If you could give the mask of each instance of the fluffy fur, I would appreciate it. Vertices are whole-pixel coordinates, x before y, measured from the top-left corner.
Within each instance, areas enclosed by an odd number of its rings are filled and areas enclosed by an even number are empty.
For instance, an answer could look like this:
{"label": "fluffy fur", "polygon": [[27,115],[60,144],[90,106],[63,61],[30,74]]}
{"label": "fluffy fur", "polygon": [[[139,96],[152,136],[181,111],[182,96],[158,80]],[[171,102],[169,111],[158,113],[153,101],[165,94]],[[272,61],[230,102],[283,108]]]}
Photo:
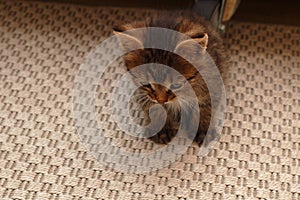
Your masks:
{"label": "fluffy fur", "polygon": [[[174,53],[158,49],[147,49],[142,45],[146,42],[147,36],[147,31],[141,36],[137,36],[126,33],[126,31],[145,27],[160,27],[174,30],[189,36],[191,40],[181,41],[177,41],[174,38],[171,42],[174,48],[174,52],[180,52],[198,60],[205,71],[209,64],[202,60],[203,52],[207,51],[217,66],[223,78],[225,78],[226,66],[226,56],[223,44],[219,35],[209,23],[197,15],[190,13],[183,12],[174,14],[172,13],[161,14],[143,21],[133,22],[123,25],[114,28],[114,32],[119,38],[124,49],[138,48],[138,50],[131,51],[124,56],[124,60],[128,71],[137,66],[148,63],[158,63],[166,65],[176,70],[184,76],[185,80],[179,80],[169,70],[154,67],[150,64],[146,71],[135,71],[135,82],[141,86],[135,93],[135,100],[139,103],[148,116],[150,106],[158,103],[162,104],[167,112],[167,121],[163,129],[150,139],[159,143],[168,143],[175,135],[178,129],[180,118],[180,112],[189,112],[189,106],[184,111],[180,107],[173,91],[177,91],[178,94],[184,91],[184,85],[187,80],[193,88],[198,99],[201,116],[198,131],[194,140],[201,144],[210,124],[211,118],[211,101],[210,94],[206,85],[200,74],[188,61]],[[192,41],[196,41],[202,48],[199,50],[195,49]],[[165,86],[155,83],[159,77],[163,80]],[[190,116],[187,123],[196,123],[194,117]],[[188,135],[190,131],[186,130]],[[148,80],[147,82],[142,80]]]}

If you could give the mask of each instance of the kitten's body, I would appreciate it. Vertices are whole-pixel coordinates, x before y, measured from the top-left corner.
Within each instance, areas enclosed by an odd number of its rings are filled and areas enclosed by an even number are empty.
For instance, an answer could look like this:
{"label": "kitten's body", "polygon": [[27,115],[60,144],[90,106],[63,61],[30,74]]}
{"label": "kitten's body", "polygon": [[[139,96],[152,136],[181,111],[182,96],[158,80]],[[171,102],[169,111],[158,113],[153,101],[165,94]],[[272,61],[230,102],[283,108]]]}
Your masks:
{"label": "kitten's body", "polygon": [[[128,70],[147,63],[158,63],[169,66],[181,73],[193,88],[198,99],[201,116],[198,130],[195,141],[201,143],[208,129],[211,119],[211,101],[210,94],[206,85],[200,74],[191,64],[181,57],[176,55],[176,51],[185,53],[191,55],[195,54],[196,59],[201,60],[202,51],[208,52],[218,68],[223,79],[226,71],[226,58],[224,48],[221,40],[218,34],[210,24],[197,15],[188,13],[171,14],[167,14],[147,19],[143,21],[135,22],[115,28],[115,32],[120,38],[124,48],[132,48],[133,45],[140,50],[131,51],[124,56],[125,63]],[[189,112],[188,109],[185,111],[180,109],[175,94],[166,87],[153,83],[151,84],[146,83],[140,86],[137,102],[141,97],[140,104],[147,114],[151,105],[158,103],[162,104],[165,108],[167,112],[167,121],[163,129],[157,134],[150,138],[156,142],[161,143],[168,143],[175,135],[178,129],[180,118],[180,112]],[[202,50],[198,51],[193,49],[193,42],[172,41],[174,44],[174,50],[175,54],[161,49],[146,49],[142,47],[147,37],[147,33],[137,39],[134,35],[127,34],[126,31],[144,27],[160,27],[174,30],[184,34],[192,38],[201,45]],[[180,92],[180,88],[175,88],[185,83],[174,84],[169,83],[176,81],[176,77],[172,77],[171,73],[166,70],[160,70],[151,66],[148,71],[142,71],[138,72],[138,77],[146,79],[150,82],[155,82],[155,76],[163,76],[167,85],[174,88]],[[187,123],[196,123],[192,115]],[[208,67],[203,62],[204,68]]]}

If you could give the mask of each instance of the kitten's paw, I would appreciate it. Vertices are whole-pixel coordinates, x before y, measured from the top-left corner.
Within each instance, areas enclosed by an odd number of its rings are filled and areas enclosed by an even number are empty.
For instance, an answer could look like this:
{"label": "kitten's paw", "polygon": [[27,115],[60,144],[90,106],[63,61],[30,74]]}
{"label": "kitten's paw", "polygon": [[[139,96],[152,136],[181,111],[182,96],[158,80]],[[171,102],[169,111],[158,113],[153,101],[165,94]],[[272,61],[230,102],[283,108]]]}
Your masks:
{"label": "kitten's paw", "polygon": [[205,131],[201,129],[198,129],[196,133],[191,131],[192,130],[187,130],[185,131],[185,135],[187,138],[188,139],[194,141],[200,145],[201,145],[205,137],[207,131],[205,129]]}
{"label": "kitten's paw", "polygon": [[172,129],[162,129],[160,132],[153,136],[149,138],[151,140],[155,142],[155,143],[164,144],[168,144],[176,135],[178,130]]}
{"label": "kitten's paw", "polygon": [[206,132],[202,131],[200,133],[199,131],[193,140],[200,146],[201,146],[205,138]]}
{"label": "kitten's paw", "polygon": [[[204,145],[204,146],[208,146],[209,143],[217,139],[218,138],[218,134],[216,130],[214,129],[207,131],[198,131],[198,132],[195,138],[194,139],[194,140],[199,146]],[[203,143],[204,141],[205,139],[205,143]]]}

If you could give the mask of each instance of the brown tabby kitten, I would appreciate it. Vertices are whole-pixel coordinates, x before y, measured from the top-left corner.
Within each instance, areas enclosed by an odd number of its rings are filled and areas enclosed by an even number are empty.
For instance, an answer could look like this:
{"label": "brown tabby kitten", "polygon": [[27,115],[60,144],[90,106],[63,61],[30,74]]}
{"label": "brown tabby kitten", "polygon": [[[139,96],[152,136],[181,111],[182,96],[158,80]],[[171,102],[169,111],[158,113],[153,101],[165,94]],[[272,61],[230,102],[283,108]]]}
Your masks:
{"label": "brown tabby kitten", "polygon": [[[219,35],[209,23],[195,14],[183,12],[179,14],[167,14],[154,17],[141,21],[130,23],[120,26],[114,28],[114,32],[120,40],[124,49],[127,50],[133,47],[138,48],[138,50],[131,51],[124,56],[124,60],[128,71],[137,66],[148,63],[159,63],[170,67],[176,70],[184,76],[185,80],[176,80],[168,70],[163,70],[153,67],[146,71],[137,71],[137,78],[142,77],[147,79],[150,83],[141,82],[140,87],[136,94],[137,100],[141,105],[145,113],[149,114],[149,107],[155,104],[159,104],[163,105],[167,113],[167,119],[162,131],[149,138],[158,143],[166,143],[170,142],[177,132],[179,126],[180,116],[180,112],[190,112],[187,110],[181,110],[175,95],[172,91],[178,91],[179,95],[186,81],[187,80],[193,88],[198,99],[201,116],[197,134],[194,140],[201,144],[207,132],[211,119],[211,100],[209,91],[203,79],[196,69],[187,61],[183,58],[177,55],[176,52],[182,52],[193,56],[197,59],[201,60],[201,53],[193,50],[193,43],[188,40],[182,42],[174,41],[174,53],[158,49],[154,49],[144,48],[143,43],[143,38],[147,38],[147,33],[139,38],[133,35],[123,32],[137,28],[150,27],[160,27],[174,30],[189,36],[194,41],[198,42],[201,46],[203,51],[207,51],[217,66],[223,79],[226,71],[226,58],[223,44]],[[156,77],[163,77],[165,85],[169,85],[169,88],[150,82],[155,82]],[[193,116],[188,119],[188,123],[196,123]],[[187,129],[187,135],[192,134]]]}

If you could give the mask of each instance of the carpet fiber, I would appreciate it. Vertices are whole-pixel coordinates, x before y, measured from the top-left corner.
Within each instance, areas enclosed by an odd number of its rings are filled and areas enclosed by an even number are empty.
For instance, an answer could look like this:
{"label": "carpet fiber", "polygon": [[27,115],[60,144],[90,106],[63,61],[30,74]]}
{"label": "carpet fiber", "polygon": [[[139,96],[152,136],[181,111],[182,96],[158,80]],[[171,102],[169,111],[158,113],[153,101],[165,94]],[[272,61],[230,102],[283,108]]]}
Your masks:
{"label": "carpet fiber", "polygon": [[[224,131],[218,143],[205,158],[198,157],[195,153],[197,147],[193,144],[179,160],[160,170],[143,174],[127,173],[116,171],[98,162],[85,148],[76,132],[72,110],[72,94],[74,78],[88,53],[98,44],[111,35],[112,26],[121,24],[126,20],[142,19],[152,14],[153,10],[139,10],[102,7],[85,7],[77,5],[5,0],[0,2],[0,192],[0,199],[75,199],[198,199],[300,199],[300,31],[300,27],[233,22],[229,25],[225,40],[231,59],[227,88],[227,110]],[[111,137],[127,148],[152,149],[147,146],[137,146],[134,139],[117,134],[112,135],[116,127],[108,116],[100,112],[99,119],[107,123]],[[99,95],[100,99],[106,97]],[[145,142],[153,145],[151,141]]]}

